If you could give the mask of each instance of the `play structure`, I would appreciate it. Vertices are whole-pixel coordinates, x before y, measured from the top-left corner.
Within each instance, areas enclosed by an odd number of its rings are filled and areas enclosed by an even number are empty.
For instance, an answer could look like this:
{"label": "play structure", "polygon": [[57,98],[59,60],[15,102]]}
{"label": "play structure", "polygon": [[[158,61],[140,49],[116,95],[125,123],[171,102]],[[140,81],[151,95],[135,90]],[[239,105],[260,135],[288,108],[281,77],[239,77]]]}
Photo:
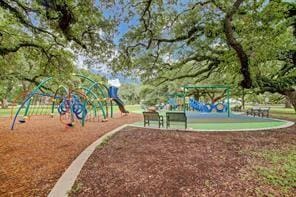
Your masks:
{"label": "play structure", "polygon": [[122,113],[126,114],[129,112],[125,109],[124,104],[117,94],[118,92],[118,88],[112,86],[108,87],[103,83],[97,82],[83,75],[77,74],[73,74],[73,77],[78,79],[68,86],[64,85],[58,85],[57,81],[51,77],[47,78],[44,80],[30,92],[21,96],[15,101],[14,108],[12,108],[11,114],[12,120],[11,129],[12,131],[17,123],[25,123],[33,117],[47,116],[53,118],[54,116],[58,116],[61,123],[72,127],[76,121],[82,126],[84,126],[86,121],[106,121],[109,117],[113,118],[113,109],[114,105],[113,101],[116,103]]}
{"label": "play structure", "polygon": [[181,93],[177,93],[179,92],[173,94],[169,94],[168,104],[171,106],[171,110],[181,110],[183,105],[183,94]]}
{"label": "play structure", "polygon": [[[145,126],[149,125],[153,127],[160,127],[166,123],[170,125],[172,121],[168,114],[177,114],[181,117],[184,113],[186,116],[186,124],[190,130],[191,129],[202,131],[244,131],[264,129],[271,129],[290,126],[294,123],[292,122],[269,118],[268,119],[269,108],[254,109],[249,112],[250,117],[241,113],[231,113],[230,108],[230,87],[223,85],[187,85],[183,87],[181,94],[180,91],[176,91],[176,93],[168,95],[168,102],[173,108],[168,112],[152,112],[158,116],[152,116],[151,120],[143,114],[145,119],[144,124]],[[173,128],[184,129],[184,123],[180,122],[179,118],[174,115],[172,120],[178,120],[170,126]],[[134,124],[138,126],[143,126],[143,120],[138,122]],[[183,102],[179,102],[181,98]],[[163,120],[159,118],[163,116]],[[181,105],[182,109],[179,109]]]}
{"label": "play structure", "polygon": [[[179,91],[175,93],[168,95],[168,103],[171,107],[172,111],[176,110],[189,111],[195,111],[203,113],[217,112],[218,113],[227,113],[228,118],[230,115],[230,87],[223,85],[186,85],[182,87],[182,92]],[[216,92],[220,92],[220,96],[215,96]]]}
{"label": "play structure", "polygon": [[[192,96],[189,100],[189,109],[194,110],[200,112],[211,113],[209,112],[227,113],[227,116],[230,117],[230,87],[225,85],[186,85],[184,86],[183,87],[183,103],[186,103],[186,96]],[[191,94],[194,94],[189,90],[195,90],[195,94],[197,94],[199,98],[199,100],[195,99]],[[220,96],[215,96],[215,93],[220,91],[220,93],[222,89],[222,94],[218,95]],[[185,104],[183,110],[186,111],[186,106]],[[201,102],[202,99],[207,102]],[[210,99],[205,100],[207,99],[206,98],[210,97]],[[226,97],[226,99],[223,98]]]}
{"label": "play structure", "polygon": [[208,104],[201,102],[198,101],[193,98],[190,98],[189,106],[193,109],[200,112],[220,112],[218,113],[227,112],[228,110],[227,105],[224,103],[214,103]]}

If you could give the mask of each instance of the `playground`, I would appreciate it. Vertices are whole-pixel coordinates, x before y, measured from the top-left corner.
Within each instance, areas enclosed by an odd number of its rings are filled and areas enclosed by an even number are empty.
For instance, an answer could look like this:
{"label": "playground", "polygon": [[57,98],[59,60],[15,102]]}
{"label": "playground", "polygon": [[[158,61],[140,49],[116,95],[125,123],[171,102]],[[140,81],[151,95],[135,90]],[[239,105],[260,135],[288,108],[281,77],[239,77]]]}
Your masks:
{"label": "playground", "polygon": [[[273,117],[247,116],[245,112],[230,112],[229,93],[225,102],[217,101],[209,105],[203,103],[184,96],[177,107],[169,107],[170,110],[160,109],[154,112],[166,118],[162,121],[167,122],[167,113],[185,114],[188,122],[186,130],[183,123],[171,124],[167,130],[164,126],[161,131],[153,129],[159,125],[152,121],[147,128],[143,127],[143,112],[149,110],[136,106],[125,106],[123,102],[118,95],[118,88],[102,84],[80,74],[72,75],[81,84],[75,89],[71,86],[59,85],[51,78],[47,78],[29,92],[18,97],[10,109],[10,117],[1,118],[0,133],[0,155],[1,165],[0,178],[3,183],[0,188],[0,195],[11,195],[15,196],[24,195],[32,196],[49,194],[61,176],[70,165],[85,149],[89,145],[114,129],[124,125],[131,125],[121,130],[112,138],[96,148],[87,161],[73,186],[66,191],[75,196],[86,196],[107,194],[113,196],[128,194],[135,195],[140,193],[151,194],[153,187],[153,192],[171,194],[175,193],[192,195],[196,192],[211,195],[218,194],[220,190],[234,192],[238,195],[242,194],[257,195],[257,189],[264,192],[276,193],[276,187],[262,183],[251,174],[254,163],[261,165],[264,160],[252,157],[254,152],[274,149],[279,146],[286,147],[295,140],[294,132],[295,128],[294,123],[295,119],[280,119]],[[222,171],[228,175],[236,171],[241,172],[227,177],[219,176]],[[237,181],[241,176],[247,176],[245,180]],[[255,137],[256,141],[250,143]],[[223,182],[229,183],[224,186]],[[51,89],[57,87],[56,91]],[[231,168],[227,167],[231,163]]]}
{"label": "playground", "polygon": [[[124,104],[117,95],[118,88],[113,86],[108,87],[101,82],[97,82],[90,78],[80,74],[73,73],[74,80],[72,82],[71,86],[67,87],[63,84],[59,84],[54,78],[50,77],[46,78],[30,91],[21,93],[15,100],[11,109],[11,117],[13,120],[11,124],[11,130],[15,129],[15,125],[25,123],[33,117],[40,117],[49,116],[53,118],[54,116],[59,115],[60,123],[70,127],[77,123],[84,126],[87,121],[89,122],[93,121],[97,122],[102,121],[106,121],[109,117],[113,118],[113,103],[116,103],[121,113],[128,114],[129,112],[124,108]],[[52,90],[53,86],[57,89]],[[101,117],[99,117],[99,112],[101,113]]]}
{"label": "playground", "polygon": [[70,128],[60,123],[59,118],[55,118],[31,119],[29,124],[20,124],[12,131],[10,130],[11,118],[0,118],[1,123],[0,128],[0,158],[1,162],[0,173],[0,178],[1,182],[0,189],[0,196],[46,196],[49,192],[63,172],[70,164],[81,152],[85,147],[104,134],[124,124],[130,123],[141,120],[141,115],[121,116],[121,113],[116,113],[114,118],[106,122],[90,122],[83,127],[79,125]]}
{"label": "playground", "polygon": [[[270,107],[263,106],[258,108],[258,114],[248,114],[249,112],[236,111],[234,112],[231,111],[231,90],[229,86],[221,85],[184,85],[180,91],[173,94],[169,94],[168,107],[163,107],[156,110],[157,106],[151,110],[163,117],[165,123],[168,121],[167,113],[175,112],[178,113],[182,113],[186,116],[188,129],[198,131],[252,131],[274,129],[288,127],[294,124],[293,122],[269,117]],[[171,125],[171,128],[184,129],[184,124],[178,121]],[[149,126],[154,127],[159,127],[158,121],[154,119],[149,122]],[[142,126],[144,122],[136,122],[134,126]],[[264,109],[260,112],[259,110]]]}
{"label": "playground", "polygon": [[141,120],[140,114],[131,114],[127,111],[123,102],[118,96],[118,88],[114,86],[109,86],[91,79],[83,75],[77,74],[72,74],[74,79],[70,85],[60,84],[58,81],[51,77],[46,78],[28,92],[23,92],[15,98],[10,108],[2,112],[0,119],[0,158],[1,162],[0,175],[1,184],[0,189],[0,196],[43,196],[49,193],[58,178],[68,166],[79,154],[85,147],[104,134],[120,126]]}
{"label": "playground", "polygon": [[0,197],[46,196],[51,197],[80,197],[173,196],[179,197],[205,196],[295,196],[296,190],[296,3],[290,0],[265,1],[243,0],[154,1],[150,0],[99,1],[45,0],[39,1],[17,0],[0,0]]}

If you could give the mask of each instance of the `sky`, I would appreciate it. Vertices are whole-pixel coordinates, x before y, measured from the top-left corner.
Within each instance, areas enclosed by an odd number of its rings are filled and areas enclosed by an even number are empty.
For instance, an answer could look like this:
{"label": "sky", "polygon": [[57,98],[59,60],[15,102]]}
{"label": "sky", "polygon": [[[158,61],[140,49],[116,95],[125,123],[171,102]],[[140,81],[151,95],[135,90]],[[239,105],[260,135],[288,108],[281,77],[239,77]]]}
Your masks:
{"label": "sky", "polygon": [[[120,82],[125,83],[129,83],[137,81],[139,81],[139,79],[132,79],[129,77],[124,76],[122,73],[119,73],[114,76],[111,74],[111,70],[104,64],[103,63],[99,63],[95,65],[95,68],[91,68],[90,71],[94,73],[103,75],[108,79],[110,80],[119,79]],[[128,22],[126,22],[120,21],[117,28],[117,32],[115,35],[113,40],[115,45],[118,47],[120,40],[124,35],[126,33],[127,33],[131,25],[132,26],[137,25],[139,21],[137,17],[134,18],[133,18]],[[119,12],[123,13],[122,17],[126,16],[125,12],[122,12],[120,7],[117,6],[113,7],[112,5],[112,8],[103,10],[103,14],[106,19],[113,18],[111,17],[118,16]],[[79,55],[77,64],[81,67],[83,67],[83,63],[84,57]],[[101,0],[95,0],[95,7],[99,7],[100,2],[99,1]],[[116,52],[116,48],[114,49]]]}
{"label": "sky", "polygon": [[[130,27],[130,26],[134,26],[138,24],[139,23],[139,19],[138,17],[134,17],[128,22],[124,22],[121,20],[118,26],[117,31],[118,31],[114,38],[114,42],[117,46],[118,45],[120,40],[123,36],[126,32],[127,33]],[[103,14],[106,19],[108,19],[118,15],[120,11],[121,17],[122,18],[127,16],[127,12],[121,9],[123,8],[118,5],[113,6],[115,7],[112,6],[112,8],[103,10]],[[95,5],[99,6],[99,0],[94,1],[96,2]]]}
{"label": "sky", "polygon": [[[130,22],[123,22],[123,20],[120,21],[117,28],[117,32],[115,35],[113,40],[116,46],[118,46],[120,42],[120,39],[125,35],[123,34],[127,33],[131,26],[136,26],[139,22],[139,16],[136,16],[130,20],[128,21]],[[103,10],[103,14],[106,19],[108,19],[116,16],[118,17],[120,12],[121,16],[121,18],[124,18],[127,14],[126,10],[122,10],[122,9],[119,5],[115,5],[108,9]],[[103,63],[99,63],[94,66],[97,68],[93,68],[91,71],[96,73],[100,73],[104,75],[109,79],[113,78],[112,77],[106,65],[102,64]],[[187,8],[183,6],[185,5],[183,4],[187,4],[191,2],[197,2],[193,0],[179,0],[177,5],[176,6],[176,10],[182,10]],[[79,56],[77,62],[78,66],[83,66],[83,62],[84,58],[83,56]],[[100,7],[100,0],[95,0],[95,6]],[[124,79],[123,75],[119,73],[120,79]],[[264,0],[264,4],[268,4],[269,0]],[[285,0],[289,2],[293,2],[289,0]],[[116,51],[116,48],[113,50]],[[95,69],[98,68],[100,69]]]}

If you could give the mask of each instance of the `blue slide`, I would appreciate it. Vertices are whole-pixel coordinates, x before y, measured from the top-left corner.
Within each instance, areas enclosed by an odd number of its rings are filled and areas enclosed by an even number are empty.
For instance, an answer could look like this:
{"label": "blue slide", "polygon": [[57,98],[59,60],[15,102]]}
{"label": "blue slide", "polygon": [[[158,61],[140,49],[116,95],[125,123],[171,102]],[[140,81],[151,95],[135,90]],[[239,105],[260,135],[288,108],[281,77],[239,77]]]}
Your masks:
{"label": "blue slide", "polygon": [[222,113],[223,112],[227,112],[228,108],[227,110],[227,105],[223,103],[210,104],[206,104],[198,101],[192,98],[190,98],[189,104],[191,108],[192,108],[197,111],[204,112],[218,112]]}
{"label": "blue slide", "polygon": [[117,94],[118,92],[118,88],[113,86],[110,86],[109,89],[108,94],[109,92],[109,97],[113,99],[113,101],[115,101],[119,108],[122,113],[130,113],[125,109],[123,101],[119,98]]}

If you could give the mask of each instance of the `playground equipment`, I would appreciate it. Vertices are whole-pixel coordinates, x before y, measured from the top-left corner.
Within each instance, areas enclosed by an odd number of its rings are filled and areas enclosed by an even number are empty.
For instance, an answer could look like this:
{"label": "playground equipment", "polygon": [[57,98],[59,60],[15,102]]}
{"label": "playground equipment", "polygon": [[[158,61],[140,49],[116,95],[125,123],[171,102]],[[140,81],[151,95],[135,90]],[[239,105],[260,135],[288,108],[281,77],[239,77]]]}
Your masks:
{"label": "playground equipment", "polygon": [[181,93],[175,93],[173,94],[169,94],[168,104],[171,106],[171,110],[179,110],[177,109],[181,110],[183,105],[184,105],[183,100],[183,94]]}
{"label": "playground equipment", "polygon": [[[74,85],[75,89],[67,88],[63,85],[58,86],[55,91],[51,89],[57,86],[54,83],[54,79],[50,77],[44,80],[29,93],[24,98],[18,106],[19,100],[15,102],[14,106],[18,107],[16,112],[14,113],[12,108],[11,116],[13,117],[11,128],[13,130],[17,122],[22,123],[26,123],[26,121],[33,117],[47,116],[52,118],[58,114],[60,118],[60,122],[68,126],[73,126],[75,122],[79,122],[83,127],[86,121],[99,121],[99,114],[102,115],[101,121],[106,121],[108,117],[113,117],[113,100],[115,101],[123,113],[129,113],[125,109],[122,101],[118,98],[117,93],[118,89],[110,94],[108,87],[101,83],[99,83],[83,75],[77,74],[72,74],[79,79],[79,86]],[[110,108],[110,115],[109,112],[109,106]],[[109,87],[113,90],[113,87]]]}
{"label": "playground equipment", "polygon": [[186,97],[188,93],[188,90],[193,89],[197,89],[216,90],[224,90],[226,94],[226,103],[218,102],[213,102],[210,104],[206,104],[191,98],[189,101],[189,106],[194,109],[201,112],[227,112],[227,116],[230,117],[230,87],[225,85],[186,85],[184,86],[183,87],[183,101],[184,105],[183,109],[185,113],[186,109],[186,104],[185,106],[186,101]]}
{"label": "playground equipment", "polygon": [[125,113],[130,113],[125,109],[124,104],[120,98],[119,99],[117,92],[118,94],[118,88],[113,86],[110,86],[109,89],[108,94],[109,92],[109,97],[114,101],[115,101],[119,108],[121,112],[127,114]]}
{"label": "playground equipment", "polygon": [[178,105],[175,98],[169,98],[168,103],[172,108],[172,110],[174,110],[178,108]]}
{"label": "playground equipment", "polygon": [[197,111],[204,112],[218,112],[222,113],[223,112],[227,112],[227,105],[226,105],[223,103],[206,104],[198,101],[192,98],[190,98],[189,105],[192,108]]}

